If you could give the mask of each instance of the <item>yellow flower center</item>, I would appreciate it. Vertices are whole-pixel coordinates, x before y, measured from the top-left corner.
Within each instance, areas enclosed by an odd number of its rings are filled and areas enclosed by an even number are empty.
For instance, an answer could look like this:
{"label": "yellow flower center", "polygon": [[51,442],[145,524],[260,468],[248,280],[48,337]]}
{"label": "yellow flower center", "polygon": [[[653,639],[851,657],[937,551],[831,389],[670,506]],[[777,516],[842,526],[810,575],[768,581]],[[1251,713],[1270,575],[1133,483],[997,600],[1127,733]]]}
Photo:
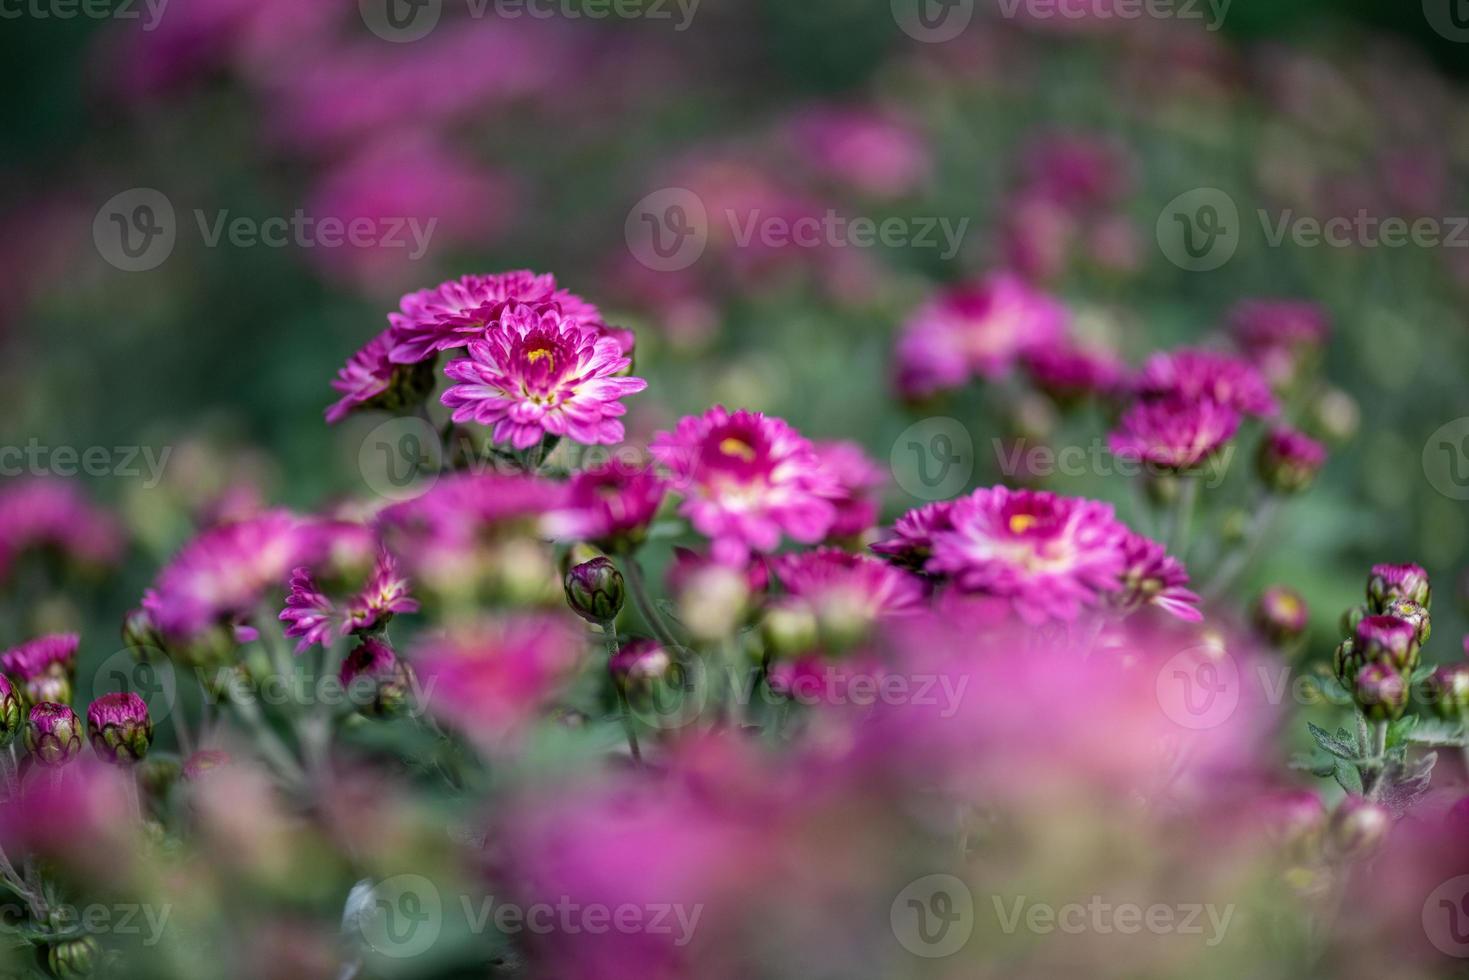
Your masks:
{"label": "yellow flower center", "polygon": [[1009,520],[1009,527],[1012,533],[1017,534],[1023,533],[1037,524],[1038,520],[1035,516],[1027,514],[1014,514]]}
{"label": "yellow flower center", "polygon": [[747,443],[735,437],[728,437],[720,441],[719,448],[722,454],[738,458],[746,462],[753,462],[756,457],[755,450]]}

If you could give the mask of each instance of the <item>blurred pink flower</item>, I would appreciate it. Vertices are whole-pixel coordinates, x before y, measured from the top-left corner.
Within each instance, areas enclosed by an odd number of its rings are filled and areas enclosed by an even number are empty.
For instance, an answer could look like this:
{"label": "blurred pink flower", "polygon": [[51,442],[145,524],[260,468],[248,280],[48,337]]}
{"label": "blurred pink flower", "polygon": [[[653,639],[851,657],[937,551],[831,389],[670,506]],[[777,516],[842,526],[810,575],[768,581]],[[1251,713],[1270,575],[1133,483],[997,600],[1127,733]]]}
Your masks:
{"label": "blurred pink flower", "polygon": [[372,566],[370,575],[356,592],[348,596],[333,598],[324,591],[312,569],[305,566],[296,567],[291,574],[285,606],[278,618],[286,624],[284,636],[298,639],[296,652],[301,653],[314,644],[330,645],[334,636],[347,637],[353,633],[371,629],[387,622],[396,613],[418,612],[419,604],[409,593],[409,583],[399,570],[397,562],[388,551],[379,552]]}
{"label": "blurred pink flower", "polygon": [[1208,399],[1245,415],[1270,416],[1277,413],[1278,405],[1265,380],[1251,363],[1226,354],[1200,349],[1182,349],[1153,354],[1145,362],[1135,383],[1136,390],[1142,396],[1149,399],[1173,396],[1189,401]]}
{"label": "blurred pink flower", "polygon": [[932,555],[935,534],[953,529],[951,514],[953,502],[943,501],[928,504],[908,512],[898,519],[892,530],[892,537],[886,538],[872,545],[871,550],[897,564],[915,571],[923,571]]}
{"label": "blurred pink flower", "polygon": [[823,107],[800,112],[789,126],[790,140],[804,163],[822,176],[847,185],[864,194],[885,198],[900,197],[914,192],[928,177],[932,164],[928,148],[916,129],[878,110],[860,107]]}
{"label": "blurred pink flower", "polygon": [[1119,458],[1143,462],[1169,471],[1184,471],[1196,467],[1209,459],[1235,436],[1240,422],[1239,414],[1232,408],[1209,399],[1187,400],[1178,395],[1139,402],[1126,412],[1116,430],[1109,435],[1108,444],[1112,453]]}
{"label": "blurred pink flower", "polygon": [[872,460],[858,443],[850,441],[827,441],[812,444],[822,465],[835,481],[839,492],[830,498],[836,509],[836,516],[829,535],[838,538],[858,536],[871,528],[876,521],[880,505],[880,492],[887,482],[887,473]]}
{"label": "blurred pink flower", "polygon": [[46,478],[19,481],[0,489],[0,579],[5,578],[25,553],[51,549],[65,559],[86,566],[107,566],[118,562],[125,545],[123,531],[111,516],[87,502],[75,485],[56,479]]}
{"label": "blurred pink flower", "polygon": [[818,610],[829,610],[842,616],[857,617],[869,622],[888,616],[913,614],[924,608],[927,595],[926,583],[907,572],[875,559],[832,548],[820,548],[814,551],[785,554],[775,557],[771,562],[775,575],[790,594],[802,599]]}
{"label": "blurred pink flower", "polygon": [[566,507],[547,513],[545,524],[546,532],[556,539],[590,541],[604,550],[618,552],[637,545],[660,508],[666,493],[666,485],[651,466],[636,465],[614,460],[576,473],[569,482]]}
{"label": "blurred pink flower", "polygon": [[1186,588],[1190,580],[1188,573],[1178,560],[1168,555],[1163,545],[1130,531],[1124,542],[1125,563],[1121,578],[1121,586],[1112,600],[1124,610],[1130,611],[1145,606],[1154,606],[1171,615],[1189,622],[1199,622],[1204,618],[1197,607],[1201,597]]}

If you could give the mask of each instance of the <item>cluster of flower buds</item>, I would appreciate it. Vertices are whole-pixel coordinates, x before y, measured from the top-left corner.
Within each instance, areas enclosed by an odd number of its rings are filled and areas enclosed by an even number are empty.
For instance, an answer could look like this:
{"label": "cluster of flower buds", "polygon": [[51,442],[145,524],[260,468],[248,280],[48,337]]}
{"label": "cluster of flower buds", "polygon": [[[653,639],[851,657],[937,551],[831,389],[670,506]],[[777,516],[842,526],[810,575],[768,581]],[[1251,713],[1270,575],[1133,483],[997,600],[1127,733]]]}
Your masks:
{"label": "cluster of flower buds", "polygon": [[1373,568],[1366,587],[1367,604],[1348,611],[1343,618],[1343,626],[1348,635],[1337,648],[1332,662],[1338,680],[1349,690],[1359,708],[1372,721],[1388,721],[1400,718],[1408,703],[1410,679],[1419,662],[1421,646],[1430,634],[1430,587],[1426,572],[1417,565],[1378,565]]}

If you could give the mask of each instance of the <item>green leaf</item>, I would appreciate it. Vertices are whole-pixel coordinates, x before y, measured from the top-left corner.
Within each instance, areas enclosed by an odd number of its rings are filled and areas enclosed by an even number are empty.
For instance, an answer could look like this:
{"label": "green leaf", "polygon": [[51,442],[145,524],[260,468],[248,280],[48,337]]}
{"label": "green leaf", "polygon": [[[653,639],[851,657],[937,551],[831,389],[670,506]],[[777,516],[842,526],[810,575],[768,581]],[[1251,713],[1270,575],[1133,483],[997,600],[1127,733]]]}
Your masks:
{"label": "green leaf", "polygon": [[1289,763],[1289,768],[1296,771],[1307,771],[1318,777],[1323,778],[1332,776],[1335,770],[1335,760],[1317,753],[1309,755],[1301,754],[1294,755]]}
{"label": "green leaf", "polygon": [[1356,766],[1346,760],[1340,759],[1336,763],[1335,770],[1333,774],[1336,780],[1349,795],[1363,795],[1363,786],[1360,774]]}
{"label": "green leaf", "polygon": [[1446,721],[1438,719],[1424,719],[1407,736],[1406,741],[1416,744],[1450,747],[1463,747],[1469,744],[1469,737],[1460,723]]}
{"label": "green leaf", "polygon": [[1346,732],[1339,732],[1339,736],[1333,736],[1323,729],[1313,724],[1308,723],[1309,730],[1319,747],[1331,755],[1341,759],[1354,761],[1360,756],[1357,747],[1345,738]]}

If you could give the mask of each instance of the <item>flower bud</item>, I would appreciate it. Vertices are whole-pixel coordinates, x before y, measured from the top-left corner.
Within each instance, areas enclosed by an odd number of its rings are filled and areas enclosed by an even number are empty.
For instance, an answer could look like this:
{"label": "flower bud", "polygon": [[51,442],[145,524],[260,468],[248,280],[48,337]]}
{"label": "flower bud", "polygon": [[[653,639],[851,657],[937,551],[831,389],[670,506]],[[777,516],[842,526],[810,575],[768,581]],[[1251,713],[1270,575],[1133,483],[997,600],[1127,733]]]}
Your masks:
{"label": "flower bud", "polygon": [[1394,721],[1402,715],[1408,701],[1408,688],[1402,674],[1384,663],[1374,662],[1368,664],[1358,672],[1353,688],[1353,698],[1357,705],[1371,721]]}
{"label": "flower bud", "polygon": [[703,641],[714,642],[727,636],[741,624],[748,610],[751,591],[746,573],[739,569],[716,564],[710,564],[688,574],[679,595],[679,607],[680,619],[694,636]]}
{"label": "flower bud", "polygon": [[1326,461],[1326,450],[1321,444],[1294,430],[1279,428],[1268,433],[1261,445],[1257,460],[1257,470],[1263,482],[1277,493],[1287,494],[1300,492],[1309,487]]}
{"label": "flower bud", "polygon": [[564,583],[567,600],[573,611],[588,622],[603,626],[615,620],[624,603],[625,585],[623,577],[610,559],[602,557],[577,565],[566,574]]}
{"label": "flower bud", "polygon": [[1328,840],[1332,853],[1338,857],[1354,859],[1364,857],[1382,843],[1391,827],[1392,820],[1387,810],[1377,804],[1360,797],[1352,796],[1342,801],[1332,816],[1328,828]]}
{"label": "flower bud", "polygon": [[1360,426],[1360,409],[1355,399],[1340,389],[1329,388],[1316,399],[1310,410],[1314,430],[1320,432],[1328,441],[1339,445],[1353,438]]}
{"label": "flower bud", "polygon": [[49,973],[59,980],[67,980],[91,976],[100,958],[100,950],[98,944],[91,936],[84,935],[73,938],[62,940],[46,948],[46,963]]}
{"label": "flower bud", "polygon": [[139,761],[146,755],[153,738],[153,727],[146,703],[135,693],[124,692],[104,694],[89,706],[87,716],[89,738],[94,751],[102,761],[117,765],[130,765]]}
{"label": "flower bud", "polygon": [[124,646],[139,660],[147,660],[162,648],[163,638],[151,611],[140,607],[129,612],[123,620],[121,634]]}
{"label": "flower bud", "polygon": [[634,640],[624,645],[616,654],[609,658],[609,672],[621,690],[645,690],[655,682],[666,677],[673,668],[672,659],[662,646],[651,640]]}
{"label": "flower bud", "polygon": [[1389,601],[1395,598],[1408,598],[1427,608],[1431,607],[1431,590],[1428,575],[1422,567],[1414,564],[1381,564],[1373,566],[1367,585],[1367,597],[1374,611],[1383,611]]}
{"label": "flower bud", "polygon": [[43,702],[68,703],[72,696],[78,638],[77,634],[56,634],[38,637],[0,655],[0,669],[17,683],[28,704],[37,704]]}
{"label": "flower bud", "polygon": [[1355,639],[1348,638],[1338,645],[1333,656],[1333,672],[1336,678],[1346,687],[1351,688],[1354,683],[1357,674],[1366,664],[1365,658],[1359,653]]}
{"label": "flower bud", "polygon": [[1437,667],[1425,683],[1425,696],[1437,714],[1447,720],[1460,720],[1469,709],[1469,662]]}
{"label": "flower bud", "polygon": [[1389,601],[1384,609],[1384,615],[1397,618],[1410,623],[1415,627],[1416,639],[1420,646],[1427,642],[1431,634],[1431,618],[1426,607],[1410,599],[1398,598]]}
{"label": "flower bud", "polygon": [[1419,649],[1416,627],[1411,622],[1391,616],[1379,615],[1365,618],[1358,624],[1355,637],[1357,650],[1367,663],[1382,663],[1402,673],[1410,673],[1417,664]]}
{"label": "flower bud", "polygon": [[339,673],[339,680],[349,695],[351,701],[361,713],[370,717],[391,717],[402,713],[411,703],[416,680],[410,666],[397,657],[389,645],[377,639],[366,639],[345,658]]}
{"label": "flower bud", "polygon": [[50,702],[41,702],[32,708],[26,725],[24,741],[26,748],[39,764],[50,767],[59,767],[72,760],[79,754],[82,746],[82,727],[80,719],[69,706]]}
{"label": "flower bud", "polygon": [[0,674],[0,749],[8,747],[21,732],[24,716],[23,705],[19,694],[7,678]]}
{"label": "flower bud", "polygon": [[1298,592],[1283,586],[1275,586],[1267,589],[1259,598],[1254,609],[1253,619],[1258,630],[1276,646],[1285,646],[1297,640],[1306,630],[1309,620],[1309,608]]}
{"label": "flower bud", "polygon": [[1357,628],[1361,621],[1373,613],[1365,604],[1349,608],[1343,612],[1340,622],[1341,629],[1344,636],[1350,637],[1355,636]]}
{"label": "flower bud", "polygon": [[767,649],[773,657],[795,657],[812,650],[818,645],[818,621],[808,604],[801,600],[788,597],[772,603],[763,616],[760,623],[760,633]]}

